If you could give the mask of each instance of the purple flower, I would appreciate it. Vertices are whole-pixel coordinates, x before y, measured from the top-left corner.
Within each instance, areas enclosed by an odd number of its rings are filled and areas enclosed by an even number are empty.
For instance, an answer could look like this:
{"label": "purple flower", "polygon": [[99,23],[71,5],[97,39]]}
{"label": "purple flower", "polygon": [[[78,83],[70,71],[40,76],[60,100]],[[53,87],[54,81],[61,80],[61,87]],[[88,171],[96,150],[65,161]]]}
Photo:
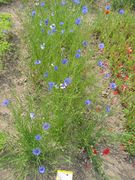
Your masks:
{"label": "purple flower", "polygon": [[46,6],[45,5],[45,2],[41,2],[40,5],[42,7]]}
{"label": "purple flower", "polygon": [[48,35],[52,35],[52,31],[50,29],[48,32]]}
{"label": "purple flower", "polygon": [[91,100],[86,100],[85,103],[85,105],[90,105],[92,103]]}
{"label": "purple flower", "polygon": [[66,5],[66,1],[64,0],[62,0],[61,4],[62,6]]}
{"label": "purple flower", "polygon": [[35,113],[33,112],[30,113],[30,118],[33,119],[35,119]]}
{"label": "purple flower", "polygon": [[80,0],[71,0],[76,4],[80,4]]}
{"label": "purple flower", "polygon": [[61,22],[58,24],[63,25],[64,25],[64,22]]}
{"label": "purple flower", "polygon": [[82,43],[82,44],[85,48],[86,46],[87,48],[88,42],[84,40]]}
{"label": "purple flower", "polygon": [[75,31],[72,29],[71,28],[69,32],[72,33]]}
{"label": "purple flower", "polygon": [[49,77],[48,76],[48,72],[45,72],[44,75],[45,78]]}
{"label": "purple flower", "polygon": [[103,67],[103,63],[100,59],[97,64],[99,65],[97,66]]}
{"label": "purple flower", "polygon": [[79,49],[75,52],[81,53],[81,50]]}
{"label": "purple flower", "polygon": [[42,28],[41,31],[43,33],[46,31]]}
{"label": "purple flower", "polygon": [[110,83],[110,88],[114,90],[117,88],[116,84],[114,83]]}
{"label": "purple flower", "polygon": [[104,75],[104,78],[108,78],[112,75],[109,73],[108,73]]}
{"label": "purple flower", "polygon": [[63,59],[62,62],[62,64],[67,64],[68,63],[68,59]]}
{"label": "purple flower", "polygon": [[35,138],[37,141],[41,140],[43,138],[39,135],[36,135]]}
{"label": "purple flower", "polygon": [[66,78],[64,81],[65,86],[69,86],[67,85],[71,84],[72,81],[71,78]]}
{"label": "purple flower", "polygon": [[106,108],[106,112],[110,112],[110,106],[107,105]]}
{"label": "purple flower", "polygon": [[37,156],[39,156],[41,152],[40,148],[36,148],[32,150],[32,153]]}
{"label": "purple flower", "polygon": [[55,85],[55,83],[54,82],[50,82],[48,83],[49,89],[50,91]]}
{"label": "purple flower", "polygon": [[119,12],[119,14],[124,14],[126,12],[122,9],[120,9]]}
{"label": "purple flower", "polygon": [[41,61],[39,60],[37,60],[33,63],[36,65],[37,65],[41,64]]}
{"label": "purple flower", "polygon": [[39,169],[39,173],[44,174],[46,172],[46,168],[44,166],[40,166]]}
{"label": "purple flower", "polygon": [[58,70],[58,66],[54,66],[54,70],[57,71]]}
{"label": "purple flower", "polygon": [[50,124],[46,122],[43,124],[43,129],[46,130],[48,130],[50,128]]}
{"label": "purple flower", "polygon": [[105,8],[105,10],[110,10],[111,8],[111,6],[110,5],[106,5]]}
{"label": "purple flower", "polygon": [[33,18],[36,14],[36,11],[33,10],[31,14]]}
{"label": "purple flower", "polygon": [[104,49],[104,43],[101,43],[98,45],[99,49]]}
{"label": "purple flower", "polygon": [[60,84],[60,88],[63,89],[67,88],[66,87],[66,85],[64,84]]}
{"label": "purple flower", "polygon": [[48,17],[45,21],[45,22],[46,27],[49,23],[49,21]]}
{"label": "purple flower", "polygon": [[83,6],[82,8],[82,12],[83,14],[87,14],[88,13],[88,9],[87,6]]}
{"label": "purple flower", "polygon": [[1,105],[4,106],[8,106],[10,102],[8,99],[7,99],[3,100],[3,101]]}
{"label": "purple flower", "polygon": [[75,21],[75,24],[80,25],[81,23],[81,18],[77,18]]}
{"label": "purple flower", "polygon": [[81,56],[81,54],[80,53],[76,53],[75,57],[78,58],[82,57]]}

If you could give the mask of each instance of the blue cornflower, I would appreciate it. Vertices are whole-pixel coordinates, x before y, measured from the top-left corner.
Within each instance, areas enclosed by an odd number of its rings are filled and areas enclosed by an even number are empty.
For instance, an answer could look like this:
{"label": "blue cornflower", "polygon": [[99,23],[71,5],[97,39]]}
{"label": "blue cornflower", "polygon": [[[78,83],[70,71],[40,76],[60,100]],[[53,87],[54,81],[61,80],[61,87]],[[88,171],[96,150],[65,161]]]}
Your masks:
{"label": "blue cornflower", "polygon": [[104,47],[104,43],[101,43],[98,45],[99,49],[104,49],[105,45]]}
{"label": "blue cornflower", "polygon": [[7,99],[3,100],[3,101],[1,105],[4,106],[8,106],[10,102],[8,99]]}
{"label": "blue cornflower", "polygon": [[75,52],[81,53],[81,50],[79,49]]}
{"label": "blue cornflower", "polygon": [[117,88],[116,84],[114,83],[110,83],[110,88],[114,90],[115,89]]}
{"label": "blue cornflower", "polygon": [[36,14],[36,11],[33,10],[31,14],[33,18]]}
{"label": "blue cornflower", "polygon": [[52,31],[50,29],[48,32],[48,35],[52,35]]}
{"label": "blue cornflower", "polygon": [[48,83],[49,87],[49,91],[50,90],[55,86],[55,83],[54,82],[50,82]]}
{"label": "blue cornflower", "polygon": [[37,60],[33,63],[37,65],[41,64],[41,61],[39,60]]}
{"label": "blue cornflower", "polygon": [[45,23],[46,27],[49,23],[49,19],[47,18],[46,18]]}
{"label": "blue cornflower", "polygon": [[106,73],[104,76],[104,78],[108,78],[112,75],[110,73]]}
{"label": "blue cornflower", "polygon": [[91,100],[86,100],[85,103],[85,105],[90,105],[91,104]]}
{"label": "blue cornflower", "polygon": [[56,32],[56,28],[54,28],[53,30],[52,28],[52,33],[55,33]]}
{"label": "blue cornflower", "polygon": [[84,40],[82,43],[82,44],[85,48],[86,46],[87,48],[88,42]]}
{"label": "blue cornflower", "polygon": [[45,2],[41,2],[40,5],[42,7],[46,6],[45,5]]}
{"label": "blue cornflower", "polygon": [[97,66],[103,67],[103,63],[100,59],[97,64],[99,65]]}
{"label": "blue cornflower", "polygon": [[50,128],[50,124],[46,122],[43,124],[43,129],[46,130],[48,130]]}
{"label": "blue cornflower", "polygon": [[40,148],[36,148],[32,150],[32,153],[37,156],[39,156],[41,152]]}
{"label": "blue cornflower", "polygon": [[64,83],[67,87],[70,83],[71,85],[72,79],[71,78],[67,78],[64,80]]}
{"label": "blue cornflower", "polygon": [[66,1],[64,0],[62,0],[61,4],[62,6],[66,5]]}
{"label": "blue cornflower", "polygon": [[87,14],[88,13],[88,9],[87,6],[83,6],[82,8],[82,12],[83,14]]}
{"label": "blue cornflower", "polygon": [[49,77],[48,76],[48,72],[45,72],[44,75],[45,78]]}
{"label": "blue cornflower", "polygon": [[50,28],[53,30],[56,30],[56,26],[57,25],[53,24],[51,26],[50,24]]}
{"label": "blue cornflower", "polygon": [[110,112],[110,106],[107,105],[106,108],[106,112]]}
{"label": "blue cornflower", "polygon": [[80,4],[80,0],[71,0],[76,4]]}
{"label": "blue cornflower", "polygon": [[35,113],[33,112],[30,113],[30,118],[33,119],[35,119]]}
{"label": "blue cornflower", "polygon": [[69,32],[72,33],[75,31],[72,29],[71,28]]}
{"label": "blue cornflower", "polygon": [[41,31],[43,33],[46,31],[42,28]]}
{"label": "blue cornflower", "polygon": [[62,64],[67,64],[68,63],[68,59],[63,59],[62,62]]}
{"label": "blue cornflower", "polygon": [[40,166],[39,169],[39,173],[44,174],[46,172],[46,168],[44,166]]}
{"label": "blue cornflower", "polygon": [[110,5],[106,5],[105,8],[105,10],[110,10],[111,8],[111,6]]}
{"label": "blue cornflower", "polygon": [[60,88],[63,89],[67,88],[66,87],[66,85],[64,84],[60,84]]}
{"label": "blue cornflower", "polygon": [[76,53],[75,57],[78,58],[82,57],[81,56],[81,54],[80,53]]}
{"label": "blue cornflower", "polygon": [[120,9],[119,12],[119,14],[124,14],[126,12],[122,9]]}
{"label": "blue cornflower", "polygon": [[81,18],[77,18],[75,21],[75,24],[80,25],[81,23]]}
{"label": "blue cornflower", "polygon": [[64,22],[60,22],[59,25],[64,25]]}
{"label": "blue cornflower", "polygon": [[41,140],[43,138],[39,135],[36,135],[35,138],[37,141]]}
{"label": "blue cornflower", "polygon": [[57,71],[58,70],[58,66],[54,66],[54,70]]}

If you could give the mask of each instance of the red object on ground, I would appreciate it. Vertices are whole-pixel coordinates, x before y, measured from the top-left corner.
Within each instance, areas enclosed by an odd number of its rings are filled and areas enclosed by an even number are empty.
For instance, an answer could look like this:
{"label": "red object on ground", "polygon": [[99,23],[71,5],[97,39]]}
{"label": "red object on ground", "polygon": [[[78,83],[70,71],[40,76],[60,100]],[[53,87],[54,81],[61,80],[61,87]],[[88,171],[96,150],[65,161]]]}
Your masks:
{"label": "red object on ground", "polygon": [[128,54],[131,54],[133,51],[131,47],[128,47],[128,51],[127,49]]}
{"label": "red object on ground", "polygon": [[108,148],[107,148],[103,150],[102,155],[108,155],[110,153],[110,149]]}
{"label": "red object on ground", "polygon": [[126,85],[122,85],[122,90],[125,91],[126,90],[128,86]]}
{"label": "red object on ground", "polygon": [[113,92],[114,96],[115,95],[119,94],[119,92],[120,91],[116,90],[114,91]]}
{"label": "red object on ground", "polygon": [[126,81],[129,79],[128,75],[123,79]]}
{"label": "red object on ground", "polygon": [[93,154],[98,154],[97,150],[94,148],[93,149]]}

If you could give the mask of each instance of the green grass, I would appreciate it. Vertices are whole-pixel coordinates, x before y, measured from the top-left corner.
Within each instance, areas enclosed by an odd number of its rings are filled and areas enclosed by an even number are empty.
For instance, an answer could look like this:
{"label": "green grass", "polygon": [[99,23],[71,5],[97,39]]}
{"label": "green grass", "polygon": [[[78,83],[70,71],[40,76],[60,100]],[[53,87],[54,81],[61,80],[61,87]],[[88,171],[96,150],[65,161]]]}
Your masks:
{"label": "green grass", "polygon": [[[30,75],[33,86],[32,95],[27,98],[25,107],[21,106],[21,102],[12,107],[17,131],[17,138],[14,138],[14,141],[10,147],[9,153],[1,158],[2,166],[5,167],[8,163],[16,166],[22,179],[28,174],[38,174],[38,167],[43,164],[47,169],[47,174],[51,172],[56,173],[56,170],[65,162],[66,165],[72,164],[82,148],[86,149],[96,168],[101,174],[100,156],[94,156],[91,146],[94,147],[102,135],[103,131],[102,127],[104,118],[106,114],[105,103],[101,112],[96,112],[96,108],[98,104],[101,104],[100,99],[100,94],[101,90],[98,86],[98,82],[96,79],[96,74],[91,67],[92,65],[91,59],[93,52],[89,43],[89,34],[90,28],[86,22],[89,15],[82,15],[82,5],[86,4],[82,0],[83,4],[76,5],[70,2],[65,6],[60,6],[60,1],[55,5],[54,1],[52,2],[48,1],[44,8],[37,6],[31,9],[36,11],[36,15],[32,17],[30,11],[26,28],[28,32],[27,37],[27,42],[29,42],[29,48],[30,58],[27,64],[30,69]],[[65,89],[60,89],[60,84],[63,84],[66,78],[70,78],[71,82]],[[41,148],[41,154],[37,157],[31,153],[34,148]],[[56,32],[50,35],[50,25],[56,24]],[[47,130],[43,130],[43,124],[46,122],[50,124],[50,128]],[[75,19],[81,17],[81,25],[75,25]],[[76,58],[75,56],[79,48],[81,51],[81,58]],[[41,135],[42,139],[38,141],[34,139],[37,134]],[[48,84],[55,81],[55,85],[50,90]],[[35,113],[35,118],[31,120],[30,115],[31,111]],[[68,59],[68,63],[65,65],[60,62],[64,59]],[[84,40],[88,41],[88,44],[85,48],[82,44]],[[88,105],[84,104],[86,100],[91,100],[92,104]],[[45,20],[49,17],[49,24],[45,26]],[[41,60],[41,64],[35,64],[36,60]],[[44,77],[44,72],[48,72],[48,77]],[[54,71],[54,66],[58,66],[58,70]],[[41,49],[42,44],[45,43],[45,48]],[[59,25],[60,22],[64,22],[64,25]],[[61,32],[65,29],[64,33]]]}
{"label": "green grass", "polygon": [[5,4],[7,4],[13,1],[11,0],[0,0],[0,5]]}
{"label": "green grass", "polygon": [[0,150],[1,152],[4,148],[6,143],[6,135],[4,133],[0,132]]}
{"label": "green grass", "polygon": [[7,50],[10,48],[10,42],[8,40],[8,32],[9,32],[11,28],[11,23],[12,25],[11,21],[11,17],[10,14],[0,14],[0,70],[2,67],[2,56],[5,52]]}
{"label": "green grass", "polygon": [[128,8],[126,7],[130,8],[128,7],[135,9],[135,1],[133,0],[112,0],[111,3],[112,3],[112,7],[116,10],[124,8]]}
{"label": "green grass", "polygon": [[[124,110],[125,116],[127,120],[125,125],[126,131],[130,134],[126,137],[125,135],[123,138],[124,143],[127,149],[131,155],[135,155],[135,136],[134,138],[135,128],[134,113],[135,109],[134,104],[134,96],[133,94],[135,81],[133,80],[135,79],[134,72],[134,61],[133,63],[134,55],[134,51],[130,54],[128,54],[128,48],[131,47],[133,51],[135,47],[135,30],[134,32],[135,26],[135,18],[134,13],[131,12],[127,10],[125,10],[125,14],[121,15],[121,14],[115,12],[111,12],[109,15],[99,14],[99,15],[96,20],[92,30],[95,36],[96,37],[102,42],[104,42],[105,46],[105,50],[103,54],[98,58],[101,59],[108,59],[110,67],[112,74],[111,81],[114,81],[117,85],[117,89],[119,93],[121,98],[121,102],[124,108]],[[127,87],[124,91],[123,86]]]}

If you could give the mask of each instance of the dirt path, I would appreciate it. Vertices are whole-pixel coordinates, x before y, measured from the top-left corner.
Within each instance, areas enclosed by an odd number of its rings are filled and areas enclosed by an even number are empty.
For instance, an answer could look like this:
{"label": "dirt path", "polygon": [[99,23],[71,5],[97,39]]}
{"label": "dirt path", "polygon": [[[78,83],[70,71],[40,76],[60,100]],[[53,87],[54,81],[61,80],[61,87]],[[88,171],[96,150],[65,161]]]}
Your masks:
{"label": "dirt path", "polygon": [[[2,101],[5,99],[9,99],[10,101],[14,101],[14,94],[21,98],[25,91],[26,83],[27,79],[26,75],[24,71],[24,64],[23,60],[27,58],[27,54],[26,47],[21,37],[23,32],[23,28],[22,24],[21,15],[22,10],[23,7],[19,1],[17,1],[9,5],[7,5],[0,7],[0,13],[7,13],[11,14],[13,25],[11,32],[12,36],[13,36],[11,42],[13,44],[12,51],[8,52],[4,59],[4,68],[0,73],[0,101]],[[6,107],[0,106],[0,129],[5,131],[10,132],[12,128],[11,114],[8,108]]]}

